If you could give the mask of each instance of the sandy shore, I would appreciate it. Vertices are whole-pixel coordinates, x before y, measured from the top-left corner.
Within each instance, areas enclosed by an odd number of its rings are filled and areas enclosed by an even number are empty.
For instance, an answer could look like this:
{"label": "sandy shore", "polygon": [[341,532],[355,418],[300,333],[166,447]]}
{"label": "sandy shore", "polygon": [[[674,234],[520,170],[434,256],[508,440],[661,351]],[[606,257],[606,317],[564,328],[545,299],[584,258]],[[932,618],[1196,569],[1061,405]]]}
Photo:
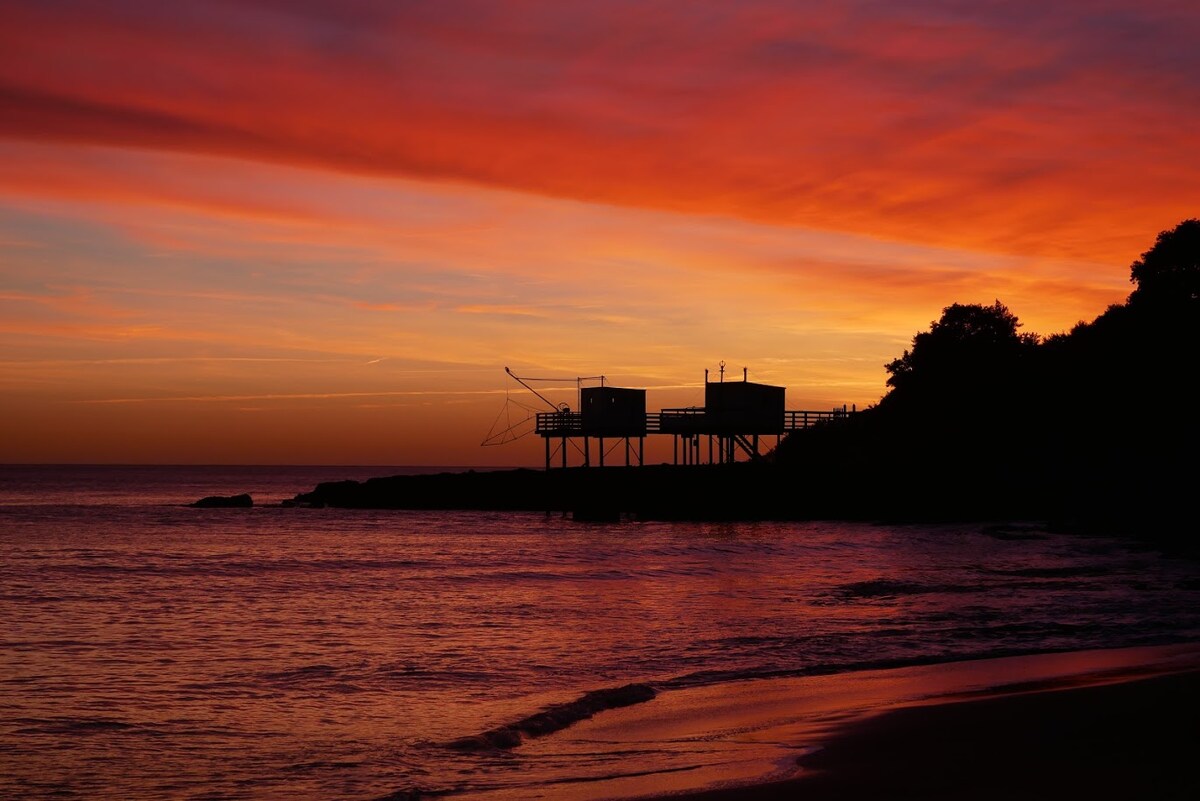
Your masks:
{"label": "sandy shore", "polygon": [[822,749],[799,760],[808,771],[799,778],[762,785],[668,796],[676,801],[709,801],[794,799],[854,801],[858,799],[1156,799],[1200,799],[1200,772],[1195,759],[1200,752],[1200,670],[1091,687],[1047,690],[975,700],[899,709],[847,725],[826,741]]}
{"label": "sandy shore", "polygon": [[1193,766],[1200,744],[1200,642],[1171,645],[1027,655],[808,676],[745,680],[664,691],[648,702],[605,711],[557,733],[525,741],[510,757],[538,767],[563,766],[559,781],[487,788],[461,796],[476,801],[669,801],[920,799],[1200,799],[1200,773]]}

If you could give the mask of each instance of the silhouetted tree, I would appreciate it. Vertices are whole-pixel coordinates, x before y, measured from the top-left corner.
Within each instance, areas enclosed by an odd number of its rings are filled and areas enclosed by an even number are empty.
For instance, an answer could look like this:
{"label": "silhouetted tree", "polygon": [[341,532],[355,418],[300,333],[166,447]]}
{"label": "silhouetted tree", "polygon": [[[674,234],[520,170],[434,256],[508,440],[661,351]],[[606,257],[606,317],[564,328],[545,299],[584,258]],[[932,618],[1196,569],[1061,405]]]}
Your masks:
{"label": "silhouetted tree", "polygon": [[[1098,317],[1045,340],[1021,332],[1019,319],[999,301],[989,305],[953,304],[912,341],[911,347],[887,366],[889,393],[876,405],[840,425],[794,432],[776,450],[776,462],[791,471],[788,485],[809,487],[810,496],[829,501],[828,509],[913,516],[1045,516],[1066,527],[1156,537],[1155,541],[1200,552],[1200,507],[1194,502],[1200,451],[1200,416],[1192,412],[1200,396],[1194,385],[1194,366],[1200,359],[1200,219],[1190,219],[1163,233],[1132,267],[1131,276],[1137,287],[1127,303],[1113,304]],[[852,494],[840,494],[843,475],[853,475]]]}
{"label": "silhouetted tree", "polygon": [[1173,229],[1159,233],[1154,245],[1132,264],[1130,281],[1138,286],[1130,296],[1130,303],[1183,303],[1200,299],[1200,219],[1192,218],[1183,221]]}
{"label": "silhouetted tree", "polygon": [[949,379],[961,380],[1004,369],[1024,348],[1036,344],[1037,335],[1021,335],[1017,330],[1021,325],[1016,316],[997,299],[992,305],[954,304],[945,308],[940,319],[931,323],[931,330],[914,335],[912,348],[884,367],[890,375],[886,384],[900,391],[916,384],[940,384]]}

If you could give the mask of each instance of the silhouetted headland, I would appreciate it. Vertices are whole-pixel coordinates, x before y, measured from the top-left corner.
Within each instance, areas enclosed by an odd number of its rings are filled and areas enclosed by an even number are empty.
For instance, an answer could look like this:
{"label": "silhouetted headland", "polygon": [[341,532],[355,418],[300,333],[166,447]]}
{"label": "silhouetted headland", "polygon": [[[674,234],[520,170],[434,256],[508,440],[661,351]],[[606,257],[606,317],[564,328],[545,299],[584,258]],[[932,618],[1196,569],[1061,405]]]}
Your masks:
{"label": "silhouetted headland", "polygon": [[904,520],[1039,519],[1069,530],[1145,534],[1187,547],[1200,521],[1194,499],[1200,430],[1194,385],[1200,347],[1200,220],[1190,219],[1163,233],[1130,269],[1135,288],[1125,303],[1113,305],[1091,322],[1080,322],[1070,332],[1044,337],[1020,331],[1021,323],[1004,304],[953,304],[896,359],[887,365],[889,393],[868,410],[792,432],[766,457],[747,463],[524,470],[396,477],[324,484],[295,498],[295,505],[372,508],[517,509],[575,512],[580,519],[610,519],[622,513],[648,519],[842,518]]}

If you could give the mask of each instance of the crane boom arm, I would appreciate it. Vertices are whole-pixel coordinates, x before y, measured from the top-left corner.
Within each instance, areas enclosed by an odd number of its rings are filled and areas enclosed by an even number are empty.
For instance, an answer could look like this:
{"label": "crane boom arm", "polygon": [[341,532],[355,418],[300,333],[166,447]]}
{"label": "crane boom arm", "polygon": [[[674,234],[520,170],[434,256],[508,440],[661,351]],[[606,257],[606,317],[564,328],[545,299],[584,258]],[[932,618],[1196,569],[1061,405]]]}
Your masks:
{"label": "crane boom arm", "polygon": [[599,376],[568,378],[541,378],[521,377],[512,372],[510,368],[506,366],[505,371],[508,375],[527,389],[548,405],[553,411],[560,411],[560,408],[531,386],[528,382],[575,382],[578,393],[583,381],[591,381],[598,380],[603,388],[606,379],[604,375]]}
{"label": "crane boom arm", "polygon": [[[557,411],[558,407],[543,395],[527,383],[527,379],[523,379],[512,372],[510,368],[506,366],[505,369],[506,373],[516,381],[529,390],[535,395],[549,406],[551,410]],[[532,378],[528,381],[563,381],[571,379],[536,379]]]}

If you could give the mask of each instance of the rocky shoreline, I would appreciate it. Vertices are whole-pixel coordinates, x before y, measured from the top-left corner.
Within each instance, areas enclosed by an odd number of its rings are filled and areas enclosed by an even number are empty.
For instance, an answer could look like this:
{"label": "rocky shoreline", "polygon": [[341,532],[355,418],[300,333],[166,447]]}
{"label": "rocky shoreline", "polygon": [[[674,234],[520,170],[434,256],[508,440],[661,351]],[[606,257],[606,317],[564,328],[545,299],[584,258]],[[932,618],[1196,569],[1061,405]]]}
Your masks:
{"label": "rocky shoreline", "polygon": [[1194,553],[1194,511],[1172,487],[1125,486],[1123,492],[1085,475],[1032,483],[1022,471],[999,469],[941,473],[935,480],[921,471],[898,472],[893,465],[865,465],[857,474],[834,472],[816,466],[781,465],[765,462],[718,465],[650,465],[642,467],[585,467],[545,470],[523,469],[393,476],[322,483],[282,504],[301,508],[528,511],[566,514],[578,521],[613,522],[624,519],[730,521],[755,520],[862,520],[895,523],[1034,521],[1053,530],[1132,537],[1181,552]]}
{"label": "rocky shoreline", "polygon": [[363,481],[326,482],[283,505],[308,508],[417,509],[571,512],[578,519],[615,519],[622,516],[651,520],[856,519],[1006,519],[1047,517],[1045,504],[996,490],[995,484],[971,491],[964,486],[949,494],[940,488],[925,494],[913,493],[907,482],[879,483],[786,468],[768,463],[741,463],[722,465],[653,465],[641,467],[585,467],[545,470],[525,469],[379,477]]}

